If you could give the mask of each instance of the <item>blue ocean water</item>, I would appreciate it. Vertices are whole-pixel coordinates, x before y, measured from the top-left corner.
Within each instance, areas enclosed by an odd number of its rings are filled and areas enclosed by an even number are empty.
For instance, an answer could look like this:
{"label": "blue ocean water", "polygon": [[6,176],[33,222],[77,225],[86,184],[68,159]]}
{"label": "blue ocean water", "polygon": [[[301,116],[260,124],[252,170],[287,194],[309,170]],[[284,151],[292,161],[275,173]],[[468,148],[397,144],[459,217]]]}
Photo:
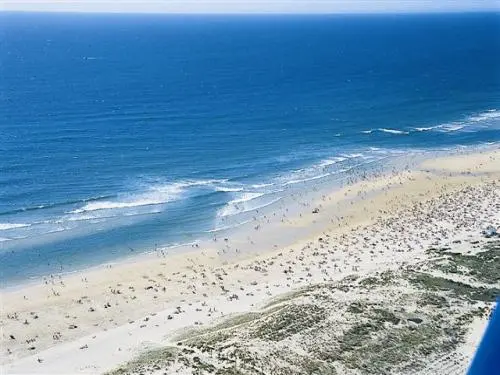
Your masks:
{"label": "blue ocean water", "polygon": [[243,214],[279,200],[295,189],[308,188],[319,180],[339,178],[360,168],[369,168],[405,154],[488,144],[500,142],[500,14],[289,16],[210,16],[27,14],[4,13],[0,15],[0,277],[2,284],[58,271],[96,264],[127,255],[131,247],[145,252],[153,248],[191,242],[245,218]]}

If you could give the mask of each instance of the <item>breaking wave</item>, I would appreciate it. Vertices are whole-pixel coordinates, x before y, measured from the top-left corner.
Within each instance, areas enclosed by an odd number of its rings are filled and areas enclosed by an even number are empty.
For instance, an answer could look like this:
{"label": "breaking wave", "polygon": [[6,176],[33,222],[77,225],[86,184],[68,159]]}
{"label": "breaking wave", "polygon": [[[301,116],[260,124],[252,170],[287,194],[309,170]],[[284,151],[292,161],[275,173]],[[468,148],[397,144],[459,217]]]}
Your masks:
{"label": "breaking wave", "polygon": [[407,131],[399,130],[395,129],[379,128],[378,131],[386,133],[401,135],[407,135],[410,133]]}
{"label": "breaking wave", "polygon": [[373,134],[371,133],[376,132],[387,133],[397,135],[407,135],[410,133],[407,131],[395,129],[385,128],[379,128],[377,129],[373,129],[360,131],[360,133],[365,134]]}
{"label": "breaking wave", "polygon": [[123,194],[116,199],[112,200],[98,201],[91,202],[82,207],[69,212],[69,213],[74,214],[84,213],[92,211],[133,208],[136,207],[159,205],[168,203],[182,198],[189,188],[195,187],[206,186],[211,187],[218,191],[239,191],[234,188],[219,186],[217,184],[226,182],[226,180],[196,180],[192,181],[180,182],[166,184],[152,185],[146,188],[144,192],[133,194]]}
{"label": "breaking wave", "polygon": [[416,127],[411,130],[416,131],[434,131],[448,133],[460,131],[473,132],[483,128],[496,127],[500,126],[500,116],[500,110],[492,109],[487,111],[472,115],[463,120],[426,127]]}
{"label": "breaking wave", "polygon": [[258,210],[264,208],[280,201],[284,197],[279,197],[269,200],[259,201],[258,203],[252,204],[251,201],[256,200],[265,194],[255,194],[252,198],[238,199],[230,202],[217,212],[217,218],[222,218],[239,214],[246,213]]}
{"label": "breaking wave", "polygon": [[500,115],[500,110],[492,109],[487,111],[469,116],[462,120],[430,126],[412,127],[404,130],[387,128],[382,128],[359,131],[363,134],[371,134],[374,132],[379,132],[397,135],[408,135],[415,132],[427,132],[432,131],[444,133],[451,133],[459,131],[464,131],[471,132],[475,131],[479,128],[496,127],[500,126]]}
{"label": "breaking wave", "polygon": [[0,223],[0,230],[7,230],[11,229],[22,228],[31,226],[31,224],[19,223]]}

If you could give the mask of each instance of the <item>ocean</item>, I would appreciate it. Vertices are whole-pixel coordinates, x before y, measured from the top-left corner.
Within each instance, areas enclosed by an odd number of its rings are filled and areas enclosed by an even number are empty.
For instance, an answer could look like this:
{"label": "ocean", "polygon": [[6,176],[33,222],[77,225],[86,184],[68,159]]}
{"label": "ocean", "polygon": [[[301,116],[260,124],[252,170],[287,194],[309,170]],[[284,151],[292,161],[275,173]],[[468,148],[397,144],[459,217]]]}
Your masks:
{"label": "ocean", "polygon": [[237,226],[296,192],[320,184],[332,186],[361,171],[392,169],[405,157],[496,145],[500,140],[500,13],[411,15],[219,16],[0,13],[0,284],[9,285],[56,272],[93,266],[128,256],[132,248],[138,253],[192,243]]}

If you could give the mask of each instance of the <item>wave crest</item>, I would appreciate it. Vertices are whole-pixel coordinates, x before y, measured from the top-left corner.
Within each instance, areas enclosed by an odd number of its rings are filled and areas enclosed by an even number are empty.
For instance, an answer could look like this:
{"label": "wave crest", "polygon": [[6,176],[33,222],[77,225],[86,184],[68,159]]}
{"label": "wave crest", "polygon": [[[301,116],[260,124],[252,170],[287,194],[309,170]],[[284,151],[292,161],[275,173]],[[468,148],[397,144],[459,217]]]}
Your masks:
{"label": "wave crest", "polygon": [[378,131],[386,133],[401,135],[408,135],[409,133],[410,132],[406,131],[394,129],[383,128],[379,128]]}
{"label": "wave crest", "polygon": [[472,115],[460,121],[456,121],[433,126],[425,127],[416,127],[412,128],[412,131],[422,132],[425,131],[434,131],[447,133],[459,131],[463,130],[469,132],[477,130],[477,128],[487,127],[488,125],[492,125],[492,120],[494,124],[498,122],[494,120],[500,119],[500,110],[492,109],[487,111]]}
{"label": "wave crest", "polygon": [[79,214],[88,212],[101,210],[124,209],[136,207],[159,205],[164,204],[180,199],[189,188],[199,186],[209,186],[215,189],[227,189],[222,191],[236,191],[229,187],[226,188],[217,186],[217,184],[225,182],[227,180],[194,180],[192,181],[184,181],[173,183],[153,185],[146,188],[144,192],[135,194],[124,194],[113,200],[104,200],[89,202],[84,206],[69,212],[72,214]]}
{"label": "wave crest", "polygon": [[31,224],[19,223],[0,223],[0,230],[6,230],[20,228],[27,227],[31,226]]}

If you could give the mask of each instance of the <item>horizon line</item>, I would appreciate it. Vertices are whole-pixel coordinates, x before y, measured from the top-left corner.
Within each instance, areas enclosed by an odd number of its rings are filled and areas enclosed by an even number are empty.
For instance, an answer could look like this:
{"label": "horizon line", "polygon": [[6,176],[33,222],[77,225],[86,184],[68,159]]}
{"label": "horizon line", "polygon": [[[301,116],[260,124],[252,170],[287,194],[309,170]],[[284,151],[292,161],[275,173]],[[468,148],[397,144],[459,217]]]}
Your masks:
{"label": "horizon line", "polygon": [[270,15],[282,15],[286,16],[293,15],[375,15],[414,15],[437,14],[483,14],[500,13],[500,9],[486,9],[480,10],[476,9],[418,10],[402,11],[398,10],[388,11],[328,11],[317,12],[277,11],[243,11],[239,12],[235,11],[221,12],[219,11],[215,12],[193,11],[186,12],[184,11],[120,11],[78,10],[6,10],[0,8],[0,14],[12,13],[33,14],[90,14],[113,15],[182,15],[186,16],[195,15],[211,15],[232,16],[259,15],[263,16]]}

